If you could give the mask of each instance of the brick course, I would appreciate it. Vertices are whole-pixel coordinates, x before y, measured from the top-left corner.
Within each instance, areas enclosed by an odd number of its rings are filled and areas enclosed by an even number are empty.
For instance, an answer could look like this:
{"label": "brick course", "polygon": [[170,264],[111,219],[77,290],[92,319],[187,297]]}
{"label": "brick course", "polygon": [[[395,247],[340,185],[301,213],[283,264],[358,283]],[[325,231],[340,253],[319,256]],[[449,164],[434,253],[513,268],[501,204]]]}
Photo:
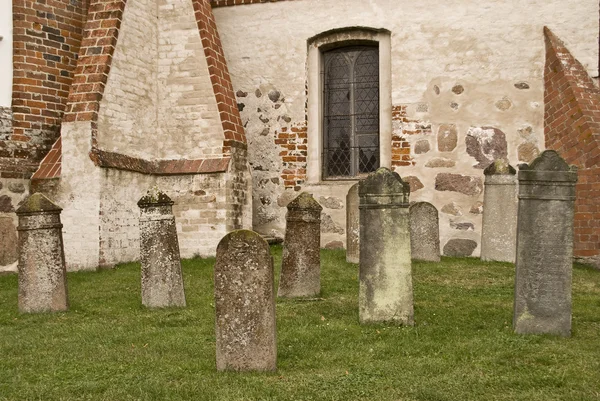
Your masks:
{"label": "brick course", "polygon": [[544,74],[545,89],[544,94],[545,111],[544,126],[546,147],[558,151],[567,162],[575,165],[579,168],[578,181],[576,188],[576,203],[574,227],[574,256],[586,261],[600,262],[600,109],[600,92],[580,62],[575,59],[564,45],[549,29],[545,27],[544,32],[546,44],[546,62]]}

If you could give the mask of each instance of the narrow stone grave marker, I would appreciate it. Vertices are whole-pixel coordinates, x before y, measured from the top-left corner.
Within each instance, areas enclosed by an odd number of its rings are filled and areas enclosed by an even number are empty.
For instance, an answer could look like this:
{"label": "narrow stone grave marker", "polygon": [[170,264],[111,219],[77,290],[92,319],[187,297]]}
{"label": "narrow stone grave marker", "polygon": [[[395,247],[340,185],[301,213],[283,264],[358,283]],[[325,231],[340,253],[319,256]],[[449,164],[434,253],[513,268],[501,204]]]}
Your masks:
{"label": "narrow stone grave marker", "polygon": [[276,371],[276,331],[273,262],[267,242],[257,233],[247,230],[237,230],[226,235],[218,245],[214,271],[215,289],[216,333],[216,362],[217,370],[250,371]]}
{"label": "narrow stone grave marker", "polygon": [[360,257],[360,236],[359,201],[358,187],[359,189],[359,183],[356,183],[350,188],[346,197],[346,261],[350,263],[359,263]]}
{"label": "narrow stone grave marker", "polygon": [[141,212],[139,220],[140,234],[141,280],[142,304],[147,307],[153,308],[170,307],[185,307],[186,304],[177,233],[172,207],[174,203],[167,195],[159,191],[151,190],[137,202]]}
{"label": "narrow stone grave marker", "polygon": [[517,208],[518,204],[517,197],[517,185],[516,170],[504,159],[497,159],[484,170],[485,179],[484,188],[484,200],[482,222],[481,253],[480,258],[484,261],[494,261],[515,262],[516,246]]}
{"label": "narrow stone grave marker", "polygon": [[16,211],[19,220],[18,233],[19,258],[18,265],[18,306],[20,312],[28,313],[64,311],[68,310],[68,300],[64,251],[60,217],[61,209],[41,193],[35,193],[27,198]]}
{"label": "narrow stone grave marker", "polygon": [[521,165],[518,173],[519,189],[515,291],[513,326],[516,333],[524,334],[551,334],[570,336],[571,328],[571,295],[573,243],[573,226],[575,197],[576,169],[570,166],[554,151],[546,150],[529,165]]}
{"label": "narrow stone grave marker", "polygon": [[390,322],[408,325],[413,325],[413,291],[412,287],[409,215],[408,211],[410,189],[408,183],[403,182],[398,174],[386,168],[380,168],[359,183],[360,209],[360,272],[359,295],[359,319],[361,323],[378,322]]}
{"label": "narrow stone grave marker", "polygon": [[323,209],[310,193],[303,192],[286,206],[288,210],[286,217],[286,230],[283,249],[281,275],[279,283],[278,296],[283,297],[307,297],[320,295],[320,216]]}
{"label": "narrow stone grave marker", "polygon": [[440,248],[439,225],[439,218],[437,208],[429,202],[417,202],[410,206],[409,210],[410,222],[411,256],[413,260],[418,260],[436,262],[440,262]]}

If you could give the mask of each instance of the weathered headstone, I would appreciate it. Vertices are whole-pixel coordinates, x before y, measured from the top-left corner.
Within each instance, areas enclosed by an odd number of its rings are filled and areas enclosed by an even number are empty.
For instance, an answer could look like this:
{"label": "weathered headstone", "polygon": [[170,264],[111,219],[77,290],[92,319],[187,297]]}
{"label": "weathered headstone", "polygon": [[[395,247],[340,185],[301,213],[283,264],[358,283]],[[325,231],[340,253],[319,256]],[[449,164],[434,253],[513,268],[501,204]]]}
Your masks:
{"label": "weathered headstone", "polygon": [[19,254],[18,271],[18,303],[19,311],[26,313],[63,311],[68,310],[68,300],[64,252],[60,216],[62,209],[40,193],[35,193],[27,198],[16,211],[19,220],[18,233]]}
{"label": "weathered headstone", "polygon": [[137,202],[141,212],[139,220],[140,236],[141,282],[142,304],[147,307],[153,308],[170,307],[184,307],[186,304],[177,233],[172,207],[174,203],[166,194],[156,190],[151,190]]}
{"label": "weathered headstone", "polygon": [[484,186],[484,200],[482,222],[481,250],[480,257],[482,261],[501,261],[514,263],[516,251],[517,203],[517,185],[516,170],[504,159],[497,159],[484,170],[485,179]]}
{"label": "weathered headstone", "polygon": [[359,206],[359,198],[358,191],[359,183],[355,183],[349,190],[346,197],[346,262],[359,264],[360,252],[360,241],[359,237],[360,231]]}
{"label": "weathered headstone", "polygon": [[259,234],[248,230],[237,230],[226,235],[218,245],[214,271],[216,324],[216,362],[217,370],[250,371],[272,371],[276,369],[276,330],[273,264],[268,244]]}
{"label": "weathered headstone", "polygon": [[286,230],[283,249],[281,274],[279,283],[278,296],[291,298],[317,296],[320,292],[320,222],[322,207],[309,193],[303,192],[287,205]]}
{"label": "weathered headstone", "polygon": [[6,266],[12,264],[18,260],[18,244],[17,231],[11,216],[0,216],[0,266]]}
{"label": "weathered headstone", "polygon": [[440,262],[440,247],[439,224],[439,219],[438,212],[435,206],[427,202],[418,202],[411,205],[409,209],[410,223],[411,256],[413,260],[418,260],[436,262]]}
{"label": "weathered headstone", "polygon": [[515,332],[525,334],[553,334],[569,336],[571,331],[571,296],[575,186],[577,179],[576,169],[570,166],[554,151],[546,150],[529,165],[521,165],[518,173],[519,191],[516,268],[514,310],[513,325]]}
{"label": "weathered headstone", "polygon": [[413,300],[409,219],[409,185],[403,182],[398,174],[386,168],[380,168],[359,183],[360,208],[360,267],[359,300],[359,319],[361,323],[378,322],[390,322],[408,325],[413,325]]}

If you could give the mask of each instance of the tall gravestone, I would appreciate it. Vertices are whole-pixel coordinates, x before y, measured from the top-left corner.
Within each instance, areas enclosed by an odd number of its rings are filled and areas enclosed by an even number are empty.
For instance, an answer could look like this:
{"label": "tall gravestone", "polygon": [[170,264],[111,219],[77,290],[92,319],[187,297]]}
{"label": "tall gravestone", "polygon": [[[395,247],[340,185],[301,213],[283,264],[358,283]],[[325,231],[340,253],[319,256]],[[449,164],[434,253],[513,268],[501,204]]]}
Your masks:
{"label": "tall gravestone", "polygon": [[355,183],[349,190],[346,197],[346,261],[349,263],[359,263],[360,257],[360,243],[359,237],[360,231],[359,208],[359,196],[358,191],[359,183]]}
{"label": "tall gravestone", "polygon": [[19,260],[18,265],[18,303],[19,311],[27,313],[64,311],[68,310],[68,300],[62,229],[60,217],[61,209],[41,193],[35,193],[27,198],[16,211],[19,220],[18,231]]}
{"label": "tall gravestone", "polygon": [[418,260],[436,262],[440,262],[440,246],[439,223],[439,217],[437,208],[429,202],[418,202],[411,205],[409,209],[410,223],[411,255],[413,260]]}
{"label": "tall gravestone", "polygon": [[386,168],[380,168],[359,183],[360,235],[359,315],[360,323],[381,322],[390,322],[407,325],[413,325],[413,297],[411,267],[411,253],[409,221],[409,198],[410,188],[408,183],[403,182],[398,174]]}
{"label": "tall gravestone", "polygon": [[523,334],[553,334],[569,336],[571,329],[571,294],[573,243],[573,226],[575,197],[576,169],[570,166],[554,151],[546,150],[529,165],[521,165],[518,173],[519,189],[516,269],[513,325],[515,332]]}
{"label": "tall gravestone", "polygon": [[308,192],[303,192],[287,205],[286,230],[283,249],[281,274],[279,283],[278,296],[283,297],[304,297],[317,296],[320,292],[320,227],[322,206]]}
{"label": "tall gravestone", "polygon": [[484,171],[485,178],[484,191],[484,200],[482,222],[481,253],[480,258],[484,261],[494,261],[515,262],[517,227],[517,182],[516,171],[505,159],[498,159],[489,165]]}
{"label": "tall gravestone", "polygon": [[141,212],[139,220],[140,236],[141,282],[142,304],[147,307],[153,308],[170,307],[186,307],[184,288],[175,218],[172,212],[173,201],[165,194],[159,191],[151,190],[137,202]]}
{"label": "tall gravestone", "polygon": [[214,271],[216,326],[216,360],[217,370],[250,371],[276,371],[276,331],[273,264],[268,244],[259,234],[248,230],[237,230],[226,235],[218,244]]}

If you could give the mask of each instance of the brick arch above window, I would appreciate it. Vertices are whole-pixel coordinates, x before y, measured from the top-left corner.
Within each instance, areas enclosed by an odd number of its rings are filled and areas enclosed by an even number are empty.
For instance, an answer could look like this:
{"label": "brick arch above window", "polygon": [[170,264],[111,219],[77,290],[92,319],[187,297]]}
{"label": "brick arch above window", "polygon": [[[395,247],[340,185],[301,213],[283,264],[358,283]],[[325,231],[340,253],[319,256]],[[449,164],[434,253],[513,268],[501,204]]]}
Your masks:
{"label": "brick arch above window", "polygon": [[347,27],[323,32],[308,39],[307,44],[308,49],[307,72],[308,101],[307,116],[308,153],[307,162],[307,181],[311,183],[322,182],[323,152],[323,83],[321,73],[324,60],[323,53],[336,48],[358,45],[376,45],[379,49],[379,83],[380,87],[379,102],[379,122],[380,166],[391,167],[391,146],[392,128],[391,115],[392,111],[391,98],[391,49],[390,30],[365,27]]}

